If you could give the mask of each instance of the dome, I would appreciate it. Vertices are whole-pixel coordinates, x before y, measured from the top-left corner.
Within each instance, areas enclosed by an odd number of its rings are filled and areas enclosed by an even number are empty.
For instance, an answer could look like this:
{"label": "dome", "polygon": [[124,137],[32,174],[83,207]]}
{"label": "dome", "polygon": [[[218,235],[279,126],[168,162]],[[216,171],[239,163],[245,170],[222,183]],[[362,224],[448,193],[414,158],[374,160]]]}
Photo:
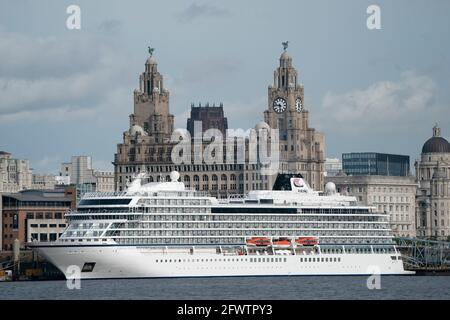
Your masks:
{"label": "dome", "polygon": [[263,129],[270,130],[270,127],[266,122],[262,121],[260,122],[255,126],[255,130],[259,130]]}
{"label": "dome", "polygon": [[450,153],[450,143],[445,139],[441,137],[433,137],[428,140],[424,144],[422,149],[422,153]]}
{"label": "dome", "polygon": [[176,171],[172,171],[170,174],[171,181],[174,182],[178,181],[178,180],[180,176],[180,174]]}
{"label": "dome", "polygon": [[152,56],[151,56],[147,59],[146,63],[149,64],[157,64],[156,59]]}
{"label": "dome", "polygon": [[291,58],[285,50],[281,55],[280,58],[280,60],[286,60],[291,59]]}
{"label": "dome", "polygon": [[332,182],[331,181],[329,182],[325,185],[325,194],[330,195],[332,195],[336,193],[336,185]]}
{"label": "dome", "polygon": [[440,128],[436,125],[433,129],[433,137],[427,140],[423,146],[422,151],[422,153],[450,153],[450,143],[444,138],[440,136]]}
{"label": "dome", "polygon": [[130,135],[134,135],[138,134],[143,135],[147,135],[143,128],[141,126],[137,125],[133,125],[129,130]]}

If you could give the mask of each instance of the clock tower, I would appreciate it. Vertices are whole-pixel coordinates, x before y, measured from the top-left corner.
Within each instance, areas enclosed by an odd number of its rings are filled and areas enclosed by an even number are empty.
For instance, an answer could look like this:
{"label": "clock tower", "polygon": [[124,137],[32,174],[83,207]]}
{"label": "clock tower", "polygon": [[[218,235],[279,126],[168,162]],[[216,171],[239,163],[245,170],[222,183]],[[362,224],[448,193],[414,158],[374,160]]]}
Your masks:
{"label": "clock tower", "polygon": [[284,173],[301,173],[315,190],[321,190],[323,186],[324,144],[324,135],[316,132],[314,128],[309,128],[309,113],[304,104],[304,87],[298,81],[298,73],[292,63],[292,59],[287,52],[288,42],[283,42],[284,50],[279,59],[279,66],[274,72],[273,84],[268,87],[268,105],[267,109],[264,113],[264,120],[271,128],[279,130],[280,153],[280,171]]}

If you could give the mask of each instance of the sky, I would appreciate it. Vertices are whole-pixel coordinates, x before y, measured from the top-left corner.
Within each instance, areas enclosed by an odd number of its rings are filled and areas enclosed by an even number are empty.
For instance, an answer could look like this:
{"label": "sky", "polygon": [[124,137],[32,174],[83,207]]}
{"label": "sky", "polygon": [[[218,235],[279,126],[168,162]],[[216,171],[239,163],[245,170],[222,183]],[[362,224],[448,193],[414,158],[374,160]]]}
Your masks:
{"label": "sky", "polygon": [[[230,128],[249,129],[263,119],[263,112],[268,107],[267,93],[282,50],[281,42],[289,40],[288,51],[299,74],[299,80],[305,86],[305,107],[310,113],[310,125],[326,135],[326,157],[340,157],[342,153],[372,151],[410,155],[412,162],[419,157],[423,143],[432,135],[432,128],[437,121],[445,138],[450,139],[450,18],[450,1],[446,0],[344,0],[278,1],[245,0],[217,1],[213,0],[129,1],[0,0],[0,149],[12,153],[15,158],[29,159],[35,173],[57,173],[62,162],[69,161],[72,155],[91,155],[95,169],[111,169],[116,148],[129,124],[128,115],[133,112],[133,90],[138,87],[138,79],[148,55],[147,46],[154,47],[159,71],[163,74],[165,86],[170,93],[170,110],[175,116],[175,126],[185,128],[191,103],[222,102]],[[67,7],[73,4],[81,7],[81,30],[70,30],[66,27]],[[368,30],[366,22],[368,5],[377,4],[381,10],[381,30]]]}

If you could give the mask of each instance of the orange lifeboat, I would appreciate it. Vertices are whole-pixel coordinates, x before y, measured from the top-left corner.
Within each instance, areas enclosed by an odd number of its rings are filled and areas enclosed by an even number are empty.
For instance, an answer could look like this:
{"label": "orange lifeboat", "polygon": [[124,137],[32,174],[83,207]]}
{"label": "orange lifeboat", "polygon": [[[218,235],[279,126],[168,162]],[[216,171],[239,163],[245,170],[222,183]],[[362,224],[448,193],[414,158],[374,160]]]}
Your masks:
{"label": "orange lifeboat", "polygon": [[307,246],[314,246],[318,245],[318,241],[317,238],[313,237],[300,237],[295,240],[295,241],[298,245]]}
{"label": "orange lifeboat", "polygon": [[273,242],[273,246],[276,247],[289,247],[291,246],[291,242],[289,240],[285,239],[281,239],[277,240],[274,240]]}
{"label": "orange lifeboat", "polygon": [[252,246],[266,246],[270,245],[270,240],[269,238],[261,237],[255,237],[248,239],[246,242],[247,245]]}

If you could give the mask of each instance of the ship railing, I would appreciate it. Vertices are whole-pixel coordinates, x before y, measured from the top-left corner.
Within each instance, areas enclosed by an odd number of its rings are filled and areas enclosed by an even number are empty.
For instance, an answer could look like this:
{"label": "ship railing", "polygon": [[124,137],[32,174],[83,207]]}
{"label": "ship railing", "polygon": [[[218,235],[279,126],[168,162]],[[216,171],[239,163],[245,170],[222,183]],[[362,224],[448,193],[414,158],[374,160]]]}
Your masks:
{"label": "ship railing", "polygon": [[83,196],[83,198],[104,197],[112,197],[123,196],[127,195],[127,192],[123,191],[119,192],[86,192]]}
{"label": "ship railing", "polygon": [[236,201],[236,202],[239,201],[239,203],[243,203],[244,200],[246,196],[245,194],[231,194],[226,198],[218,198],[218,202],[221,204],[225,204]]}

